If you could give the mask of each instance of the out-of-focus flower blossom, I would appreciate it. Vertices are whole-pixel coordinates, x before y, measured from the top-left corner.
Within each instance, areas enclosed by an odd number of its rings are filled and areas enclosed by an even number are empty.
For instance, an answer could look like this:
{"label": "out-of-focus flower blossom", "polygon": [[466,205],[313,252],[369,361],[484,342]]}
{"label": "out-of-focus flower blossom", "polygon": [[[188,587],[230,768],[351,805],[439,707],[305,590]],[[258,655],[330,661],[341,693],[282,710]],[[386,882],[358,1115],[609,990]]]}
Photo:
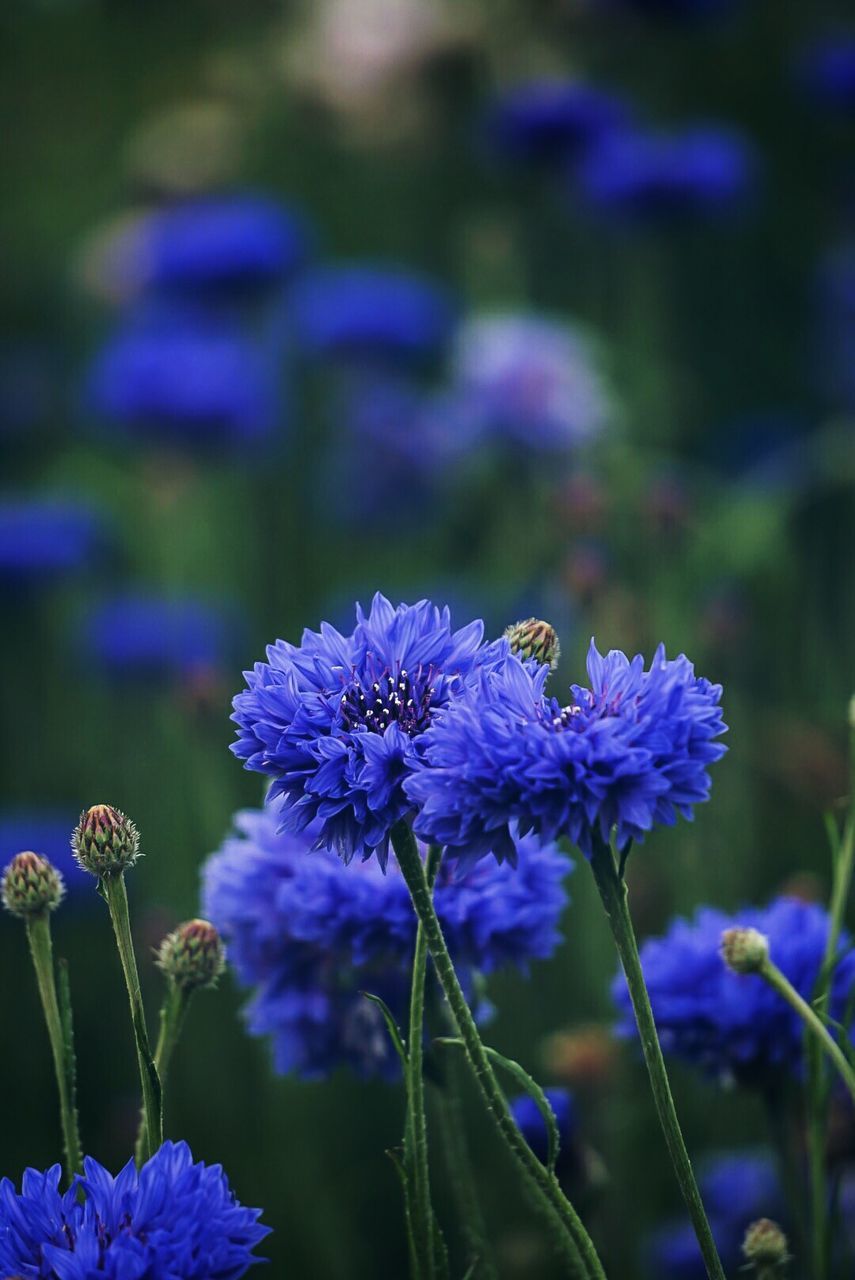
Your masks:
{"label": "out-of-focus flower blossom", "polygon": [[226,658],[234,643],[234,624],[224,610],[208,602],[191,598],[174,598],[142,593],[126,593],[103,601],[87,610],[82,635],[85,656],[107,674],[116,678],[135,679],[194,678],[201,672],[217,670]]}
{"label": "out-of-focus flower blossom", "polygon": [[[555,1118],[559,1139],[559,1150],[555,1173],[560,1177],[572,1171],[578,1163],[579,1154],[576,1149],[578,1122],[573,1097],[566,1088],[553,1087],[543,1090]],[[542,1163],[547,1164],[549,1151],[548,1132],[544,1119],[533,1097],[527,1093],[515,1096],[510,1102],[511,1114],[527,1142]]]}
{"label": "out-of-focus flower blossom", "polygon": [[508,312],[476,316],[463,323],[456,336],[453,357],[453,375],[456,392],[470,400],[474,415],[482,418],[484,430],[501,436],[526,449],[552,451],[573,449],[597,437],[607,423],[611,407],[608,393],[599,369],[591,341],[578,329],[548,317],[533,314]]}
{"label": "out-of-focus flower blossom", "polygon": [[308,250],[308,231],[302,217],[271,198],[244,193],[191,199],[151,213],[141,229],[139,244],[142,281],[149,289],[220,295],[226,292],[242,292],[283,281],[304,261]]}
{"label": "out-of-focus flower blossom", "polygon": [[855,111],[855,34],[848,32],[822,38],[811,44],[798,58],[795,71],[797,83],[810,98],[819,105],[848,112]]}
{"label": "out-of-focus flower blossom", "polygon": [[131,178],[143,191],[181,197],[219,188],[235,176],[239,168],[244,131],[239,115],[232,105],[223,100],[201,99],[167,108],[144,122],[133,134],[125,150],[125,164]]}
{"label": "out-of-focus flower blossom", "polygon": [[755,159],[749,142],[735,130],[709,124],[671,133],[631,130],[609,132],[589,149],[572,176],[573,187],[593,210],[628,220],[651,221],[726,214],[742,208],[755,182]]}
{"label": "out-of-focus flower blossom", "polygon": [[92,1157],[85,1158],[84,1171],[64,1194],[60,1192],[61,1168],[58,1163],[43,1173],[30,1168],[24,1173],[20,1194],[8,1177],[0,1181],[0,1270],[4,1275],[62,1280],[140,1280],[144,1277],[180,1276],[186,1280],[238,1280],[259,1260],[253,1249],[270,1231],[259,1223],[260,1210],[246,1208],[236,1200],[221,1166],[195,1163],[186,1143],[167,1142],[137,1171],[132,1159],[115,1178]]}
{"label": "out-of-focus flower blossom", "polygon": [[554,1034],[547,1040],[544,1050],[544,1058],[550,1075],[573,1087],[602,1089],[607,1088],[615,1073],[616,1059],[615,1041],[608,1028],[596,1024]]}
{"label": "out-of-focus flower blossom", "polygon": [[413,809],[402,787],[408,766],[420,754],[421,740],[436,713],[448,707],[480,665],[508,652],[506,641],[483,644],[483,623],[476,621],[454,632],[449,612],[426,601],[395,607],[378,592],[367,616],[357,604],[355,631],[345,636],[324,622],[319,633],[305,630],[300,647],[281,640],[268,647],[266,660],[244,674],[248,688],[235,697],[233,719],[240,728],[232,752],[249,768],[274,778],[270,796],[284,795],[283,821],[294,831],[319,823],[318,846],[336,850],[345,861],[374,854],[385,864],[392,827]]}
{"label": "out-of-focus flower blossom", "polygon": [[626,105],[614,94],[580,80],[543,78],[511,86],[497,97],[488,110],[484,124],[485,139],[491,151],[514,161],[550,162],[578,155],[585,146],[616,126],[626,123],[629,114]]}
{"label": "out-of-focus flower blossom", "polygon": [[426,277],[397,268],[365,264],[348,264],[320,269],[305,276],[295,287],[292,297],[292,315],[296,339],[308,353],[315,356],[387,359],[406,362],[435,353],[449,336],[455,308],[447,291]]}
{"label": "out-of-focus flower blossom", "polygon": [[[823,963],[829,925],[828,913],[821,906],[780,897],[764,908],[749,908],[734,914],[704,907],[690,920],[676,919],[663,937],[648,939],[641,948],[642,966],[663,1051],[685,1061],[718,1080],[763,1088],[788,1075],[798,1074],[802,1068],[804,1032],[800,1018],[758,974],[734,974],[721,959],[722,932],[734,926],[755,929],[768,939],[771,958],[801,995],[809,1001]],[[848,938],[843,937],[832,986],[831,1017],[841,1020],[855,974],[855,955],[848,953]],[[618,1033],[633,1039],[636,1030],[625,980],[618,974],[611,989],[619,1011]]]}
{"label": "out-of-focus flower blossom", "polygon": [[94,902],[91,880],[79,866],[73,856],[71,846],[71,836],[79,816],[75,811],[69,814],[50,808],[17,808],[0,810],[0,866],[4,865],[18,852],[31,850],[45,857],[62,875],[68,894],[68,901],[82,900],[85,895]]}
{"label": "out-of-focus flower blossom", "polygon": [[268,357],[237,329],[210,318],[177,312],[146,317],[111,336],[96,356],[88,374],[87,401],[92,413],[114,426],[126,439],[142,438],[187,447],[213,450],[250,445],[269,435],[276,424],[278,407],[275,374]]}
{"label": "out-of-focus flower blossom", "polygon": [[[406,1014],[415,920],[406,885],[393,857],[385,875],[375,860],[344,867],[334,853],[310,850],[310,835],[278,833],[278,805],[237,814],[234,832],[205,866],[204,908],[228,943],[230,960],[241,983],[256,990],[246,1013],[251,1033],[272,1036],[277,1071],[319,1077],[343,1063],[364,1074],[395,1075],[398,1064],[379,1011],[361,992],[379,994],[402,1021]],[[461,873],[450,860],[441,866],[436,888],[436,906],[452,954],[470,991],[475,971],[487,973],[506,966],[526,967],[530,961],[549,957],[559,941],[557,926],[567,899],[563,883],[572,864],[557,848],[522,839],[517,871],[487,861]],[[489,1011],[481,1001],[479,1017]]]}
{"label": "out-of-focus flower blossom", "polygon": [[[699,1169],[699,1186],[725,1272],[737,1274],[743,1262],[742,1244],[746,1228],[759,1217],[769,1215],[779,1218],[783,1209],[783,1198],[773,1158],[764,1151],[722,1153],[708,1159]],[[648,1241],[645,1250],[645,1271],[652,1280],[704,1280],[707,1274],[694,1231],[688,1221],[678,1219],[658,1230]]]}
{"label": "out-of-focus flower blossom", "polygon": [[589,857],[598,841],[608,841],[614,827],[619,846],[642,839],[656,824],[673,824],[679,815],[691,819],[695,805],[707,799],[711,784],[707,768],[726,751],[717,739],[725,730],[720,707],[721,687],[697,676],[685,655],[669,661],[661,645],[647,670],[640,654],[631,659],[617,649],[601,656],[592,640],[588,658],[589,688],[571,685],[571,701],[566,707],[543,693],[549,669],[526,667],[513,657],[483,666],[467,683],[463,692],[427,730],[404,787],[417,810],[415,828],[421,837],[450,847],[470,858],[492,853],[513,858],[510,824],[550,839],[566,836]]}
{"label": "out-of-focus flower blossom", "polygon": [[105,528],[102,516],[90,503],[63,497],[36,496],[0,498],[0,587],[19,588],[55,581],[79,571],[95,561],[105,542]]}

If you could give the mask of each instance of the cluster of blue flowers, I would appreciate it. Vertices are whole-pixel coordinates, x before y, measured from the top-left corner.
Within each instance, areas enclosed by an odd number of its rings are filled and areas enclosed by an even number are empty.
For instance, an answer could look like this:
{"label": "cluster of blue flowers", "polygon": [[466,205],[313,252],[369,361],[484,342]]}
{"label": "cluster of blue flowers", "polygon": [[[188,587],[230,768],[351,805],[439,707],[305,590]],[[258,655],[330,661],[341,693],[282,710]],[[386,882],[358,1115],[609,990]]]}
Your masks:
{"label": "cluster of blue flowers", "polygon": [[[234,831],[204,869],[203,909],[228,942],[231,963],[242,985],[255,990],[246,1014],[251,1033],[272,1036],[276,1070],[311,1078],[325,1075],[342,1064],[364,1075],[395,1075],[398,1064],[379,1010],[362,995],[366,990],[382,998],[402,1022],[405,1018],[409,991],[409,970],[415,938],[415,919],[406,886],[393,857],[384,875],[375,859],[343,868],[336,854],[311,849],[313,830],[298,834],[277,831],[282,813],[275,804],[237,814]],[[554,847],[521,839],[517,871],[486,862],[461,870],[451,860],[442,865],[435,892],[436,907],[451,951],[467,989],[476,998],[475,976],[549,957],[559,942],[558,924],[568,898],[563,884],[573,864]],[[475,1006],[481,1018],[489,1013],[489,1007],[479,994]]]}
{"label": "cluster of blue flowers", "polygon": [[138,1172],[131,1160],[115,1178],[91,1156],[85,1160],[85,1175],[75,1178],[67,1192],[60,1192],[61,1168],[57,1164],[43,1173],[30,1168],[24,1175],[20,1193],[9,1179],[0,1180],[0,1274],[22,1280],[94,1280],[101,1276],[116,1280],[165,1280],[169,1276],[185,1280],[239,1280],[259,1260],[252,1251],[269,1232],[259,1221],[261,1211],[244,1207],[236,1199],[220,1166],[195,1163],[186,1143],[166,1142]]}
{"label": "cluster of blue flowers", "polygon": [[[783,896],[764,908],[728,913],[711,907],[700,908],[691,920],[675,919],[663,937],[646,940],[641,949],[642,966],[663,1051],[681,1059],[715,1079],[766,1090],[785,1077],[802,1073],[804,1028],[800,1018],[759,975],[734,973],[723,962],[720,949],[723,930],[736,926],[753,927],[769,939],[771,958],[800,995],[810,1002],[823,965],[829,929],[828,911],[818,905]],[[829,1013],[834,1020],[843,1020],[855,975],[855,959],[846,935],[840,939]],[[613,996],[620,1012],[618,1033],[634,1038],[635,1026],[625,981],[619,975],[613,983]]]}

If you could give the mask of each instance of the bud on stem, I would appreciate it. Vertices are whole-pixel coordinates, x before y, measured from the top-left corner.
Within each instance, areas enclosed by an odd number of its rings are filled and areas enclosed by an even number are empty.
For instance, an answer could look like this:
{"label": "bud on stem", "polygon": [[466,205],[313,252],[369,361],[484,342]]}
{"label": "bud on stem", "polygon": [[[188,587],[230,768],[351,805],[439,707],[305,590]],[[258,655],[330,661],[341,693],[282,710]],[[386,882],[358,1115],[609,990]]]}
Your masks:
{"label": "bud on stem", "polygon": [[511,651],[524,659],[532,659],[555,670],[560,656],[560,645],[556,631],[549,623],[532,617],[513,624],[505,630],[504,636],[509,642]]}
{"label": "bud on stem", "polygon": [[84,811],[72,836],[72,850],[81,867],[102,879],[120,873],[135,862],[139,856],[139,835],[134,823],[118,810],[109,805],[99,804]]}

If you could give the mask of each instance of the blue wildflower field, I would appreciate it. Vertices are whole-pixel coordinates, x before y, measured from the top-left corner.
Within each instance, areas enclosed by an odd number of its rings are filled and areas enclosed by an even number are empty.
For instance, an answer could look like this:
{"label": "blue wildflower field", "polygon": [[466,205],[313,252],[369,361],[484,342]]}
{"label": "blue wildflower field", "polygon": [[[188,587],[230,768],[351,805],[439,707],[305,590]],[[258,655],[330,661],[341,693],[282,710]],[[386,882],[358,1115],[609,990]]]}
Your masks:
{"label": "blue wildflower field", "polygon": [[0,789],[0,1280],[559,1280],[853,1280],[855,1261],[855,12],[840,0],[793,7],[769,0],[315,0],[307,2],[11,0],[0,14],[5,198],[0,204],[0,567],[3,744]]}

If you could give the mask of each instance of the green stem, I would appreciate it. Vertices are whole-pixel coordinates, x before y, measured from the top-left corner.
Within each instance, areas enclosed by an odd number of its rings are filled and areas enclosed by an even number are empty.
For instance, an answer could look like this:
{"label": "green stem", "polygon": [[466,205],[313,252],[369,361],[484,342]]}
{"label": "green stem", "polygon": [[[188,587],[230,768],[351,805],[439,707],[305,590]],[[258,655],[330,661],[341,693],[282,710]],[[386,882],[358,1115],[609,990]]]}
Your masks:
{"label": "green stem", "polygon": [[138,1158],[142,1162],[155,1153],[162,1143],[161,1085],[150,1047],[130,926],[127,894],[123,873],[102,878],[101,884],[109,909],[128,995],[141,1084],[144,1137]]}
{"label": "green stem", "polygon": [[495,1076],[470,1009],[456,975],[433,904],[424,869],[413,834],[406,823],[398,823],[392,831],[392,838],[399,865],[410,893],[416,913],[423,927],[436,972],[486,1105],[499,1133],[536,1195],[538,1204],[550,1220],[558,1219],[563,1229],[562,1236],[570,1275],[581,1280],[605,1280],[605,1272],[584,1226],[554,1177],[531,1150],[510,1114],[507,1102]]}
{"label": "green stem", "polygon": [[69,1059],[71,1048],[65,1034],[57,995],[50,923],[47,911],[27,919],[27,934],[49,1038],[60,1102],[60,1110],[67,1175],[70,1181],[76,1174],[83,1172],[82,1156],[74,1094],[74,1064]]}
{"label": "green stem", "polygon": [[598,844],[590,863],[611,928],[628,986],[657,1113],[674,1170],[688,1210],[710,1280],[725,1280],[724,1274],[679,1124],[642,970],[634,931],[629,911],[626,885],[617,869],[612,851],[604,844]]}
{"label": "green stem", "polygon": [[[160,1083],[161,1097],[161,1113],[165,1106],[166,1082],[171,1057],[179,1039],[191,1000],[193,992],[180,987],[173,981],[169,981],[166,994],[160,1011],[159,1034],[154,1056],[154,1063]],[[146,1138],[145,1112],[141,1115],[135,1150],[137,1165],[141,1164],[145,1158],[144,1153]]]}
{"label": "green stem", "polygon": [[[407,1123],[405,1137],[405,1162],[412,1179],[414,1193],[412,1210],[415,1253],[418,1274],[433,1280],[436,1274],[436,1260],[433,1247],[434,1231],[430,1189],[423,1067],[423,1054],[426,974],[427,968],[427,942],[423,924],[418,922],[412,972],[406,1075],[407,1105]],[[428,892],[432,892],[433,883],[439,867],[441,852],[435,845],[429,851],[426,873]]]}
{"label": "green stem", "polygon": [[442,1087],[436,1090],[437,1112],[451,1191],[457,1210],[467,1254],[467,1263],[477,1280],[499,1280],[488,1242],[487,1232],[480,1205],[465,1132],[457,1055],[448,1055],[445,1064],[445,1078]]}
{"label": "green stem", "polygon": [[793,987],[785,976],[768,957],[757,972],[791,1007],[799,1016],[810,1030],[837,1070],[855,1102],[855,1075],[844,1053],[814,1010]]}

